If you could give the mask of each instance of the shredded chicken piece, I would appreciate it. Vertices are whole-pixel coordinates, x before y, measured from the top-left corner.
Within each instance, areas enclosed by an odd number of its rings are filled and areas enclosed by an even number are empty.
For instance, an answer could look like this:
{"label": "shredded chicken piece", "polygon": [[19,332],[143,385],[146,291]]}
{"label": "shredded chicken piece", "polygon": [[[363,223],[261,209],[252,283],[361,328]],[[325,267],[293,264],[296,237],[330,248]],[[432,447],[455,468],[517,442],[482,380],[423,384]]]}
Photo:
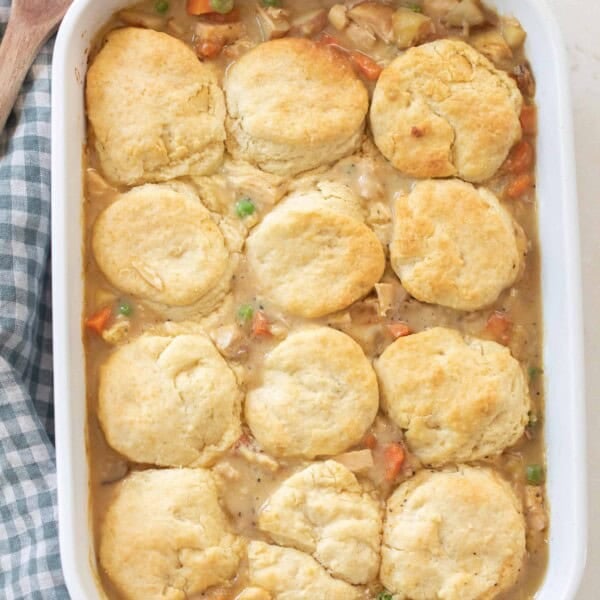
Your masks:
{"label": "shredded chicken piece", "polygon": [[348,37],[355,45],[364,50],[369,50],[376,44],[376,36],[370,31],[352,22],[348,26],[345,31]]}
{"label": "shredded chicken piece", "polygon": [[146,28],[148,29],[161,30],[165,27],[165,19],[158,16],[149,14],[135,9],[126,9],[118,12],[117,16],[121,21],[127,25]]}
{"label": "shredded chicken piece", "polygon": [[395,12],[392,7],[378,2],[367,1],[359,4],[347,12],[349,19],[373,35],[388,43],[392,41],[393,37],[392,18]]}
{"label": "shredded chicken piece", "polygon": [[289,12],[284,9],[273,7],[263,7],[258,4],[256,8],[259,25],[260,25],[264,40],[268,40],[283,37],[290,31],[291,26],[289,20]]}
{"label": "shredded chicken piece", "polygon": [[336,30],[341,31],[345,29],[349,25],[349,20],[347,14],[347,10],[345,6],[340,4],[335,4],[337,5],[332,6],[328,14],[328,19],[330,23]]}
{"label": "shredded chicken piece", "polygon": [[324,9],[319,9],[310,11],[298,17],[292,21],[292,26],[291,31],[292,35],[297,35],[307,37],[314,36],[325,28],[328,22],[328,12]]}
{"label": "shredded chicken piece", "polygon": [[194,43],[197,48],[200,44],[208,42],[213,43],[222,47],[233,43],[244,36],[246,32],[245,26],[242,22],[222,23],[211,23],[200,21],[196,23],[195,32]]}
{"label": "shredded chicken piece", "polygon": [[372,452],[368,449],[347,452],[334,457],[332,458],[346,467],[353,472],[359,472],[368,470],[374,466],[374,462]]}
{"label": "shredded chicken piece", "polygon": [[224,165],[223,172],[226,178],[233,188],[237,190],[240,195],[250,197],[257,206],[261,207],[272,207],[282,198],[286,191],[286,182],[282,177],[264,172],[249,163],[242,161],[227,160]]}
{"label": "shredded chicken piece", "polygon": [[529,485],[525,487],[525,511],[528,526],[531,532],[538,533],[545,530],[548,524],[548,519],[545,508],[543,491],[542,487]]}
{"label": "shredded chicken piece", "polygon": [[239,358],[248,352],[247,340],[242,330],[238,325],[233,324],[218,328],[210,333],[210,336],[218,350],[227,358]]}
{"label": "shredded chicken piece", "polygon": [[389,283],[377,283],[375,286],[379,307],[379,316],[386,316],[393,308],[395,299],[394,286]]}
{"label": "shredded chicken piece", "polygon": [[108,344],[116,345],[125,341],[129,335],[131,325],[129,319],[119,319],[109,328],[105,329],[102,333],[102,337]]}

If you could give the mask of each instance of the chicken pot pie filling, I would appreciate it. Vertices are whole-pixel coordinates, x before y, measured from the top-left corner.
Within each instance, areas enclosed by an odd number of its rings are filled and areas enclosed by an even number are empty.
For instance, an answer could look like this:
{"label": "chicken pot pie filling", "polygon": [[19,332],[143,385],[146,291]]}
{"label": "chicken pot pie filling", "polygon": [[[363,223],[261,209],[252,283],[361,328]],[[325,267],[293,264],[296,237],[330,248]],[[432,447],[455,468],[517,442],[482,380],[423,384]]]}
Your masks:
{"label": "chicken pot pie filling", "polygon": [[477,0],[146,0],[117,12],[96,36],[86,82],[87,132],[85,186],[85,303],[83,329],[86,358],[90,500],[98,573],[105,595],[112,600],[435,600],[533,599],[544,575],[548,553],[548,507],[546,501],[540,268],[535,186],[536,111],[534,78],[524,52],[526,33],[518,21]]}

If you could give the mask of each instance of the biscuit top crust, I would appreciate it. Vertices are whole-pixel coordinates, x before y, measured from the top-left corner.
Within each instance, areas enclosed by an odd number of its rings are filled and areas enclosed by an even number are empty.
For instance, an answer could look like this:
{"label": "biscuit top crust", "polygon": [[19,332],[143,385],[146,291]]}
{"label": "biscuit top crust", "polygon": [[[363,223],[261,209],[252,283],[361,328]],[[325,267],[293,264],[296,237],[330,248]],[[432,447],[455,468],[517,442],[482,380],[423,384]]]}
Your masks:
{"label": "biscuit top crust", "polygon": [[229,120],[228,127],[234,139],[228,140],[228,147],[233,153],[256,163],[266,170],[283,174],[293,174],[337,159],[353,150],[358,144],[368,109],[368,93],[346,58],[331,48],[299,37],[264,42],[241,57],[228,71],[224,82]]}
{"label": "biscuit top crust", "polygon": [[527,242],[523,231],[493,193],[484,188],[476,188],[470,184],[459,180],[430,180],[417,183],[410,193],[398,196],[394,205],[393,237],[390,246],[390,263],[408,292],[420,301],[466,311],[477,310],[492,304],[504,289],[511,286],[523,272]]}
{"label": "biscuit top crust", "polygon": [[495,68],[489,60],[466,43],[455,40],[439,40],[410,49],[384,69],[377,83],[371,106],[370,120],[375,142],[386,158],[400,171],[417,178],[457,176],[468,181],[482,182],[494,175],[507,156],[510,149],[522,136],[519,118],[523,100],[515,82],[505,73]]}
{"label": "biscuit top crust", "polygon": [[492,470],[460,466],[455,470],[439,472],[422,471],[399,487],[388,500],[384,528],[381,579],[386,588],[403,599],[422,600],[441,598],[448,600],[490,600],[515,582],[525,556],[525,526],[520,503],[508,483]]}
{"label": "biscuit top crust", "polygon": [[200,62],[193,51],[181,41],[167,34],[151,30],[128,27],[112,31],[87,72],[86,97],[88,115],[94,134],[93,140],[105,175],[115,183],[129,185],[167,180],[186,175],[200,175],[212,173],[220,166],[224,150],[225,130],[224,126],[225,108],[223,93],[218,85],[217,76],[211,67]]}

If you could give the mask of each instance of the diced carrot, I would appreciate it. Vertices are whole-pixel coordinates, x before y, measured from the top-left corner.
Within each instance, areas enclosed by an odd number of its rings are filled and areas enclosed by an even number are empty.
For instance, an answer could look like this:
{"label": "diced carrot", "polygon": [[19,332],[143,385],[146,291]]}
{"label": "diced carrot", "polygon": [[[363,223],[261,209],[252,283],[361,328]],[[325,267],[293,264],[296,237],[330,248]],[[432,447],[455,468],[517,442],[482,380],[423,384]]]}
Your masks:
{"label": "diced carrot", "polygon": [[207,39],[203,40],[196,44],[196,53],[199,57],[208,59],[216,57],[223,49],[223,44],[217,40]]}
{"label": "diced carrot", "polygon": [[85,326],[93,331],[99,335],[101,335],[107,324],[111,316],[112,312],[112,308],[108,306],[103,308],[94,314],[89,317],[85,320]]}
{"label": "diced carrot", "polygon": [[384,451],[385,471],[385,479],[389,482],[393,482],[399,474],[405,459],[405,452],[403,446],[398,443],[392,443],[387,445]]}
{"label": "diced carrot", "polygon": [[530,143],[525,140],[521,140],[512,150],[505,164],[506,171],[513,174],[519,174],[530,170],[533,165],[534,159],[534,152]]}
{"label": "diced carrot", "polygon": [[211,4],[210,0],[187,0],[186,10],[189,15],[201,15],[215,12]]}
{"label": "diced carrot", "polygon": [[396,322],[394,323],[390,323],[386,325],[387,328],[395,339],[409,335],[413,332],[406,323],[402,322]]}
{"label": "diced carrot", "polygon": [[506,313],[501,311],[494,311],[489,317],[486,324],[487,331],[492,334],[495,339],[506,344],[510,341],[512,326],[512,321]]}
{"label": "diced carrot", "polygon": [[521,112],[520,117],[521,126],[524,134],[527,135],[534,135],[537,131],[537,108],[533,105],[524,105]]}
{"label": "diced carrot", "polygon": [[241,20],[241,16],[240,12],[238,8],[234,8],[229,12],[224,14],[216,12],[212,12],[204,16],[203,19],[208,22],[218,24],[222,24],[236,22]]}
{"label": "diced carrot", "polygon": [[350,51],[349,54],[351,60],[356,70],[363,76],[370,81],[376,81],[379,77],[382,71],[382,67],[370,57],[358,51]]}
{"label": "diced carrot", "polygon": [[522,196],[531,190],[535,183],[534,176],[530,173],[524,173],[517,176],[505,189],[506,196],[511,199],[516,199]]}
{"label": "diced carrot", "polygon": [[377,446],[377,439],[373,433],[368,433],[364,438],[362,444],[364,447],[372,450],[373,449]]}
{"label": "diced carrot", "polygon": [[271,332],[268,319],[266,317],[263,311],[255,311],[252,322],[252,335],[256,337],[266,336],[270,336]]}

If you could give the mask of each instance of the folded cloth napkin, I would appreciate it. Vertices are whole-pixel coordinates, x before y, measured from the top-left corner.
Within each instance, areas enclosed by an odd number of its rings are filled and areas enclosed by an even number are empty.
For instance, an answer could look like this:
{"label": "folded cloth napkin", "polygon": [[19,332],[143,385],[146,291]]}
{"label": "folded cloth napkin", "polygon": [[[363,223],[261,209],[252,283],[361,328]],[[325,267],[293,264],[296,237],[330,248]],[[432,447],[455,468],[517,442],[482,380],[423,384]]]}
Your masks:
{"label": "folded cloth napkin", "polygon": [[[53,421],[50,271],[49,266],[50,242],[50,81],[52,40],[42,50],[26,79],[14,110],[0,138],[0,597],[4,600],[60,600],[69,598],[62,578],[57,535],[56,480]],[[0,0],[0,38],[4,31],[10,8],[10,0]]]}

